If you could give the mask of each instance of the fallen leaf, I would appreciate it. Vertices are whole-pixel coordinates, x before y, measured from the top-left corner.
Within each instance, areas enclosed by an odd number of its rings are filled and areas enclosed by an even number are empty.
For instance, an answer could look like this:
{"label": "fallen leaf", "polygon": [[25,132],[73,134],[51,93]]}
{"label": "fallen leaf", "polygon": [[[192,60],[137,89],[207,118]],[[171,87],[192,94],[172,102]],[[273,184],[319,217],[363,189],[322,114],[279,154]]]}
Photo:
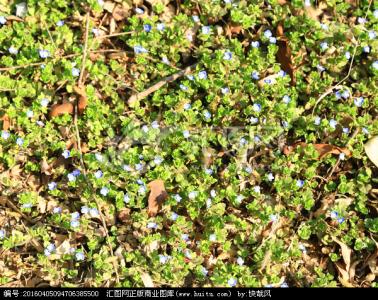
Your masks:
{"label": "fallen leaf", "polygon": [[46,159],[47,158],[43,158],[41,164],[40,162],[41,172],[47,175],[51,175],[52,174],[51,171],[51,167],[48,163]]}
{"label": "fallen leaf", "polygon": [[123,5],[116,5],[112,12],[112,17],[113,15],[114,20],[119,21],[126,19],[129,16],[130,12],[131,6],[128,6],[127,3],[123,3]]}
{"label": "fallen leaf", "polygon": [[10,119],[8,115],[6,114],[0,119],[3,123],[3,130],[8,130],[10,127]]}
{"label": "fallen leaf", "polygon": [[168,195],[165,189],[164,182],[163,180],[158,179],[149,183],[148,186],[151,190],[148,200],[148,215],[151,217],[156,216],[157,214],[161,208],[163,202],[168,196]]}
{"label": "fallen leaf", "polygon": [[154,286],[154,284],[151,277],[148,273],[142,273],[141,276],[141,278],[145,287],[149,288],[153,288]]}
{"label": "fallen leaf", "polygon": [[258,81],[258,85],[260,88],[267,84],[269,83],[266,83],[267,80],[270,80],[270,83],[269,84],[272,85],[276,83],[276,79],[280,76],[277,72],[277,74],[273,74],[269,75],[266,77],[265,77]]}
{"label": "fallen leaf", "polygon": [[83,113],[87,105],[88,101],[86,92],[84,86],[74,86],[73,91],[79,96],[78,109],[79,114]]}
{"label": "fallen leaf", "polygon": [[124,208],[120,210],[118,214],[118,218],[122,223],[126,223],[130,218],[130,211],[132,211],[128,208]]}
{"label": "fallen leaf", "polygon": [[71,249],[72,247],[68,239],[67,239],[61,243],[57,248],[56,246],[56,252],[58,255],[69,254],[71,253]]}
{"label": "fallen leaf", "polygon": [[306,5],[304,10],[306,15],[310,18],[316,21],[319,21],[320,18],[319,18],[323,13],[326,8],[327,8],[327,4],[322,2],[316,7],[311,6],[313,5],[307,6]]}
{"label": "fallen leaf", "polygon": [[378,167],[378,136],[376,136],[372,138],[364,145],[365,151],[369,159],[373,162],[376,167]]}
{"label": "fallen leaf", "polygon": [[283,5],[287,3],[287,1],[285,0],[279,0],[277,1],[279,5]]}
{"label": "fallen leaf", "polygon": [[[352,251],[350,247],[349,247],[344,243],[337,239],[338,238],[333,237],[332,239],[341,247],[342,256],[345,264],[346,266],[345,271],[349,274],[350,267],[351,263],[351,257]],[[348,274],[348,278],[349,280],[349,276]]]}
{"label": "fallen leaf", "polygon": [[62,104],[56,104],[52,106],[50,113],[50,117],[56,117],[63,114],[72,114],[74,110],[74,108],[73,104],[69,102],[66,102]]}
{"label": "fallen leaf", "polygon": [[284,34],[284,28],[282,22],[280,22],[277,27],[276,32],[278,39],[277,43],[279,48],[277,52],[277,59],[278,61],[281,65],[282,70],[284,70],[290,76],[291,80],[291,85],[295,85],[296,81],[294,73],[295,69],[292,63],[292,59],[291,50],[289,45],[289,41],[285,35]]}
{"label": "fallen leaf", "polygon": [[225,32],[228,37],[232,37],[233,35],[237,35],[241,33],[243,33],[243,29],[242,25],[232,24],[231,22],[230,26],[228,23],[226,26]]}
{"label": "fallen leaf", "polygon": [[283,150],[283,154],[287,155],[291,154],[298,147],[306,148],[308,145],[312,145],[316,149],[319,154],[319,158],[317,159],[321,159],[324,157],[329,154],[338,154],[336,155],[343,153],[347,156],[351,156],[352,155],[351,151],[346,148],[343,148],[329,144],[307,144],[303,142],[299,142],[291,146],[285,146]]}

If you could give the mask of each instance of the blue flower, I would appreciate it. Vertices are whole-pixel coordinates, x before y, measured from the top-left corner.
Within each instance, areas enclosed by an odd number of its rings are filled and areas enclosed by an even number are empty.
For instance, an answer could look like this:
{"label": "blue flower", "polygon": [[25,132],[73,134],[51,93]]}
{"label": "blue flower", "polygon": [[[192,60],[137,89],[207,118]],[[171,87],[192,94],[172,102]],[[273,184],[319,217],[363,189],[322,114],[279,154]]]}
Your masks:
{"label": "blue flower", "polygon": [[103,162],[103,158],[102,154],[98,153],[96,153],[95,156],[96,160],[100,162]]}
{"label": "blue flower", "polygon": [[60,27],[64,25],[64,21],[60,20],[55,24],[59,27]]}
{"label": "blue flower", "polygon": [[89,213],[89,215],[93,218],[99,217],[99,212],[97,208],[90,208]]}
{"label": "blue flower", "polygon": [[339,90],[335,92],[335,95],[336,99],[340,99],[342,96],[340,90]]}
{"label": "blue flower", "polygon": [[287,73],[285,71],[281,70],[278,72],[278,74],[281,78],[282,77],[286,76]]}
{"label": "blue flower", "polygon": [[338,217],[338,213],[335,211],[333,211],[330,213],[330,217],[333,219],[337,219]]}
{"label": "blue flower", "polygon": [[1,135],[2,139],[6,140],[10,137],[10,133],[7,131],[2,131]]}
{"label": "blue flower", "polygon": [[22,205],[22,209],[23,208],[27,209],[32,207],[33,206],[32,203],[26,203]]}
{"label": "blue flower", "polygon": [[239,144],[242,146],[246,145],[247,144],[247,140],[243,137],[239,140]]}
{"label": "blue flower", "polygon": [[193,15],[192,18],[193,21],[197,23],[198,22],[200,22],[200,20],[198,16],[199,15]]}
{"label": "blue flower", "polygon": [[154,121],[151,123],[151,127],[154,129],[158,129],[159,128],[159,124],[158,121]]}
{"label": "blue flower", "polygon": [[152,30],[152,26],[149,24],[144,24],[143,27],[145,32],[150,32]]}
{"label": "blue flower", "polygon": [[205,171],[205,172],[207,175],[211,175],[215,172],[210,168],[206,168]]}
{"label": "blue flower", "polygon": [[351,55],[349,51],[348,50],[345,54],[345,57],[348,61],[350,59]]}
{"label": "blue flower", "polygon": [[205,79],[207,79],[207,72],[204,70],[200,71],[198,74],[198,78],[202,80]]}
{"label": "blue flower", "polygon": [[80,175],[81,174],[80,170],[76,169],[72,172],[72,176],[73,175],[76,177]]}
{"label": "blue flower", "polygon": [[165,55],[162,59],[162,62],[165,64],[169,65],[170,63],[170,62],[166,56]]}
{"label": "blue flower", "polygon": [[319,64],[317,65],[317,69],[320,73],[321,72],[325,71],[325,68]]}
{"label": "blue flower", "polygon": [[273,174],[271,173],[270,172],[267,176],[268,181],[270,181],[270,182],[274,180],[275,178]]}
{"label": "blue flower", "polygon": [[47,58],[51,56],[50,52],[47,50],[40,49],[39,52],[39,56],[42,58]]}
{"label": "blue flower", "polygon": [[257,71],[253,71],[251,75],[252,78],[256,80],[258,80],[260,77],[258,72]]}
{"label": "blue flower", "polygon": [[147,228],[150,229],[157,229],[158,225],[154,222],[150,222],[147,224]]}
{"label": "blue flower", "polygon": [[144,47],[143,47],[139,45],[135,45],[137,46],[134,46],[134,50],[135,54],[149,53],[148,52]]}
{"label": "blue flower", "polygon": [[242,257],[238,257],[237,259],[237,263],[240,267],[241,266],[244,264],[244,261]]}
{"label": "blue flower", "polygon": [[202,265],[201,272],[204,276],[207,276],[208,272],[208,270],[204,267]]}
{"label": "blue flower", "polygon": [[364,98],[363,97],[359,97],[354,99],[354,103],[357,107],[361,107],[362,106],[364,102]]}
{"label": "blue flower", "polygon": [[229,93],[229,88],[227,87],[223,88],[221,88],[221,90],[222,94],[226,94]]}
{"label": "blue flower", "polygon": [[77,77],[80,75],[80,70],[77,68],[73,67],[72,70],[72,76]]}
{"label": "blue flower", "polygon": [[368,46],[364,46],[363,48],[363,52],[366,53],[370,53],[370,47]]}
{"label": "blue flower", "polygon": [[264,32],[264,35],[268,40],[271,36],[272,38],[272,33],[269,29]]}
{"label": "blue flower", "polygon": [[378,70],[378,61],[374,61],[372,65],[373,68],[377,70]]}
{"label": "blue flower", "polygon": [[357,22],[360,24],[365,24],[367,21],[367,19],[362,17],[358,17]]}
{"label": "blue flower", "polygon": [[172,221],[176,221],[178,217],[178,214],[174,212],[173,211],[170,218]]}
{"label": "blue flower", "polygon": [[251,117],[250,120],[251,124],[257,124],[259,120],[257,117]]}
{"label": "blue flower", "polygon": [[214,242],[216,241],[216,235],[215,234],[211,234],[209,237],[209,241]]}
{"label": "blue flower", "polygon": [[340,161],[341,160],[345,160],[345,153],[340,153],[339,156]]}
{"label": "blue flower", "polygon": [[14,48],[16,47],[11,46],[11,48],[10,46],[8,50],[10,54],[12,54],[16,55],[18,53],[18,49]]}
{"label": "blue flower", "polygon": [[137,163],[136,165],[135,163],[135,168],[137,171],[141,171],[143,168],[143,164],[141,163]]}
{"label": "blue flower", "polygon": [[70,151],[69,150],[65,150],[62,152],[62,156],[66,159],[70,157]]}
{"label": "blue flower", "polygon": [[4,16],[0,16],[0,23],[1,25],[5,25],[7,21],[5,17]]}
{"label": "blue flower", "polygon": [[197,197],[198,193],[197,191],[191,191],[188,195],[189,199],[195,199]]}
{"label": "blue flower", "polygon": [[76,181],[76,176],[73,175],[75,174],[69,173],[67,176],[69,181],[72,182]]}
{"label": "blue flower", "polygon": [[93,28],[92,31],[92,32],[97,38],[100,34],[100,30],[97,28]]}
{"label": "blue flower", "polygon": [[80,217],[80,213],[78,212],[73,212],[75,213],[71,213],[71,220],[78,220]]}
{"label": "blue flower", "polygon": [[89,208],[86,206],[82,206],[81,209],[81,213],[83,214],[87,214],[89,212]]}
{"label": "blue flower", "polygon": [[96,179],[97,178],[98,179],[102,177],[103,176],[103,172],[101,170],[97,170],[99,171],[96,171],[94,175]]}
{"label": "blue flower", "polygon": [[123,169],[124,171],[128,171],[128,172],[132,171],[132,169],[129,165],[125,164],[124,166],[123,164]]}
{"label": "blue flower", "polygon": [[289,127],[289,123],[286,121],[284,120],[281,122],[283,127],[286,128],[287,128]]}
{"label": "blue flower", "polygon": [[183,133],[184,138],[189,138],[190,136],[190,134],[188,130],[184,130]]}
{"label": "blue flower", "polygon": [[62,212],[62,208],[60,207],[54,207],[53,212],[55,214],[60,214]]}
{"label": "blue flower", "polygon": [[4,229],[0,229],[0,239],[4,239],[6,235],[6,233]]}
{"label": "blue flower", "polygon": [[304,3],[305,8],[306,7],[310,7],[311,5],[311,1],[309,0],[305,0]]}
{"label": "blue flower", "polygon": [[158,23],[156,26],[157,30],[162,31],[165,29],[165,24],[163,23]]}
{"label": "blue flower", "polygon": [[54,244],[52,243],[51,243],[45,248],[49,251],[52,252],[56,251],[54,250],[56,249]]}
{"label": "blue flower", "polygon": [[189,103],[185,103],[183,107],[185,109],[183,110],[187,110],[191,109],[191,104]]}
{"label": "blue flower", "polygon": [[18,146],[22,146],[24,144],[24,140],[20,137],[18,139],[17,137],[16,143]]}
{"label": "blue flower", "polygon": [[341,95],[344,99],[348,99],[350,95],[348,90],[344,90],[346,91],[343,91]]}
{"label": "blue flower", "polygon": [[252,47],[255,48],[259,48],[260,46],[260,45],[259,41],[252,41],[251,44]]}
{"label": "blue flower", "polygon": [[343,133],[348,134],[350,131],[350,129],[346,127],[343,127],[342,129]]}
{"label": "blue flower", "polygon": [[168,256],[164,255],[159,255],[159,261],[161,264],[165,264],[168,260]]}
{"label": "blue flower", "polygon": [[301,250],[305,255],[307,253],[307,249],[306,248],[303,244],[299,244],[298,246],[299,250]]}
{"label": "blue flower", "polygon": [[202,26],[202,34],[206,34],[206,35],[210,33],[210,26]]}
{"label": "blue flower", "polygon": [[284,103],[287,104],[291,101],[291,100],[290,96],[286,95],[284,95],[283,100]]}
{"label": "blue flower", "polygon": [[252,168],[250,166],[246,166],[248,167],[245,167],[244,171],[245,169],[245,173],[246,171],[248,174],[252,173]]}
{"label": "blue flower", "polygon": [[303,187],[305,182],[302,180],[298,179],[296,182],[296,186],[300,188],[302,188]]}
{"label": "blue flower", "polygon": [[282,288],[288,288],[289,287],[287,283],[285,282],[284,282],[279,286]]}
{"label": "blue flower", "polygon": [[253,110],[256,112],[260,112],[261,110],[261,104],[257,103],[253,104]]}
{"label": "blue flower", "polygon": [[362,127],[362,132],[367,135],[369,134],[369,130],[368,129],[364,127],[363,129]]}
{"label": "blue flower", "polygon": [[143,14],[144,12],[145,11],[141,8],[137,7],[136,9],[135,7],[135,12],[138,14]]}
{"label": "blue flower", "polygon": [[130,198],[128,194],[125,194],[123,200],[125,203],[129,203],[130,199]]}
{"label": "blue flower", "polygon": [[275,214],[271,214],[269,217],[270,221],[273,222],[273,223],[278,221],[279,217]]}
{"label": "blue flower", "polygon": [[55,182],[50,182],[49,184],[48,182],[48,187],[50,191],[55,190],[57,186],[57,183]]}
{"label": "blue flower", "polygon": [[276,44],[277,40],[275,37],[271,37],[270,36],[269,41],[271,44]]}
{"label": "blue flower", "polygon": [[259,194],[261,191],[261,187],[259,186],[254,186],[253,188],[254,192]]}
{"label": "blue flower", "polygon": [[338,124],[336,120],[332,119],[329,121],[329,123],[330,127],[334,129],[335,129],[337,124]]}
{"label": "blue flower", "polygon": [[80,226],[80,222],[77,220],[71,220],[70,225],[71,227],[76,228]]}
{"label": "blue flower", "polygon": [[182,240],[187,241],[189,240],[189,235],[187,234],[182,234],[181,236]]}
{"label": "blue flower", "polygon": [[318,126],[318,124],[319,126],[321,122],[321,118],[318,116],[316,116],[314,122],[314,124]]}
{"label": "blue flower", "polygon": [[49,103],[49,99],[45,98],[43,98],[40,102],[42,107],[47,107],[48,103]]}
{"label": "blue flower", "polygon": [[179,202],[177,203],[181,202],[182,198],[179,194],[176,194],[172,197],[177,201],[175,202]]}
{"label": "blue flower", "polygon": [[216,197],[216,192],[213,188],[210,192],[211,197],[214,198]]}
{"label": "blue flower", "polygon": [[102,187],[100,191],[100,194],[104,196],[108,196],[106,195],[109,193],[109,189],[106,187]]}
{"label": "blue flower", "polygon": [[368,32],[369,39],[375,39],[377,35],[375,31],[372,30]]}
{"label": "blue flower", "polygon": [[328,49],[328,43],[326,42],[322,42],[320,45],[321,50],[324,51],[327,49]]}
{"label": "blue flower", "polygon": [[324,24],[325,23],[321,23],[320,26],[323,30],[328,30],[329,29],[328,25]]}
{"label": "blue flower", "polygon": [[77,252],[75,255],[76,260],[79,261],[83,261],[85,258],[85,256],[83,252]]}
{"label": "blue flower", "polygon": [[145,194],[147,190],[145,186],[140,186],[138,190],[138,193],[141,194]]}
{"label": "blue flower", "polygon": [[237,279],[236,279],[232,277],[233,278],[230,278],[227,282],[230,287],[233,287],[237,285]]}
{"label": "blue flower", "polygon": [[205,118],[206,120],[207,118],[207,120],[211,118],[211,113],[209,111],[205,110],[203,113],[203,114]]}
{"label": "blue flower", "polygon": [[[376,9],[375,11],[374,9],[373,16],[376,18],[378,18],[378,9]],[[1,20],[0,22],[1,24]]]}
{"label": "blue flower", "polygon": [[209,208],[210,208],[212,204],[212,201],[209,197],[206,201],[206,207]]}
{"label": "blue flower", "polygon": [[33,111],[29,110],[26,112],[26,116],[29,118],[32,118],[34,115]]}
{"label": "blue flower", "polygon": [[241,203],[243,201],[244,197],[243,195],[238,195],[235,200],[237,203]]}
{"label": "blue flower", "polygon": [[226,51],[224,54],[223,59],[226,60],[231,60],[232,58],[232,53],[230,51]]}

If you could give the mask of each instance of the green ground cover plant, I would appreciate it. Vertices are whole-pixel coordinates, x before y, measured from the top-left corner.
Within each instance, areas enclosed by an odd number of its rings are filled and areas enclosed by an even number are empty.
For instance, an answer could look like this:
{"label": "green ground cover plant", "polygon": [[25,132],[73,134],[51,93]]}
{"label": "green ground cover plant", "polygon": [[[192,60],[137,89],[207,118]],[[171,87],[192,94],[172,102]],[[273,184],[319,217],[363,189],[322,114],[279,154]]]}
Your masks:
{"label": "green ground cover plant", "polygon": [[[373,159],[365,153],[364,145],[378,134],[378,2],[370,0],[285,1],[281,0],[148,0],[22,1],[0,0],[0,286],[123,287],[340,287],[377,287],[378,171]],[[376,143],[371,153],[378,153]]]}

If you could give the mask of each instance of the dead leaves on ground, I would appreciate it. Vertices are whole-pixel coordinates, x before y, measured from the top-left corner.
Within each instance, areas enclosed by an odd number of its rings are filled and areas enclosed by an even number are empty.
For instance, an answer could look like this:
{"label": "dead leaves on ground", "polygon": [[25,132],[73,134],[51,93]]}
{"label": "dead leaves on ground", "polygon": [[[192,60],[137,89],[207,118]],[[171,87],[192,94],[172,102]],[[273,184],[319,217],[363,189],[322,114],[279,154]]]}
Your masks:
{"label": "dead leaves on ground", "polygon": [[3,122],[2,129],[6,131],[10,128],[10,119],[8,115],[6,114],[4,115],[0,118],[0,120]]}
{"label": "dead leaves on ground", "polygon": [[373,162],[376,167],[378,167],[378,136],[376,136],[372,138],[364,145],[365,151],[369,159]]}
{"label": "dead leaves on ground", "polygon": [[284,70],[290,76],[291,80],[291,84],[293,87],[296,83],[295,75],[294,73],[295,69],[292,62],[292,56],[288,38],[286,36],[285,37],[283,24],[284,23],[280,22],[277,27],[276,32],[278,39],[277,43],[279,47],[277,54],[277,59],[278,61],[281,65],[282,70]]}
{"label": "dead leaves on ground", "polygon": [[163,180],[158,179],[149,183],[148,186],[149,187],[151,191],[148,200],[148,215],[151,217],[156,216],[157,214],[160,210],[162,206],[163,200],[167,199],[168,195],[165,189],[164,182]]}
{"label": "dead leaves on ground", "polygon": [[296,143],[293,145],[284,147],[283,152],[286,155],[288,155],[295,151],[297,147],[305,148],[310,145],[311,145],[315,148],[319,155],[318,159],[320,160],[329,154],[334,154],[338,155],[342,153],[344,153],[348,158],[352,155],[351,151],[346,148],[344,148],[329,144],[309,144],[302,142],[298,142],[300,143]]}
{"label": "dead leaves on ground", "polygon": [[[56,117],[65,114],[73,114],[74,112],[74,104],[70,102],[65,102],[61,104],[56,104],[52,106],[50,113],[50,117]],[[88,103],[88,101],[87,96],[85,91],[85,87],[81,86],[74,86],[74,91],[77,95],[79,97],[78,102],[78,113],[81,114],[83,113]]]}

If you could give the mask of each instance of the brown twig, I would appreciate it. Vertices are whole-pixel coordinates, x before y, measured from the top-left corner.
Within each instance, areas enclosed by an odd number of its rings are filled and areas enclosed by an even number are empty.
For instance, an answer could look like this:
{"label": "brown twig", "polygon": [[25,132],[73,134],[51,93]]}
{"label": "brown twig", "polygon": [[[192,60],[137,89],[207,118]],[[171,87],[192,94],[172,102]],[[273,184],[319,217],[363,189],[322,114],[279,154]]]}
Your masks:
{"label": "brown twig", "polygon": [[156,91],[166,84],[170,82],[172,82],[185,75],[191,72],[196,67],[197,63],[191,65],[180,71],[172,75],[166,77],[151,86],[145,90],[137,94],[132,95],[128,100],[128,105],[132,106],[136,102],[145,98],[151,94],[152,93]]}

